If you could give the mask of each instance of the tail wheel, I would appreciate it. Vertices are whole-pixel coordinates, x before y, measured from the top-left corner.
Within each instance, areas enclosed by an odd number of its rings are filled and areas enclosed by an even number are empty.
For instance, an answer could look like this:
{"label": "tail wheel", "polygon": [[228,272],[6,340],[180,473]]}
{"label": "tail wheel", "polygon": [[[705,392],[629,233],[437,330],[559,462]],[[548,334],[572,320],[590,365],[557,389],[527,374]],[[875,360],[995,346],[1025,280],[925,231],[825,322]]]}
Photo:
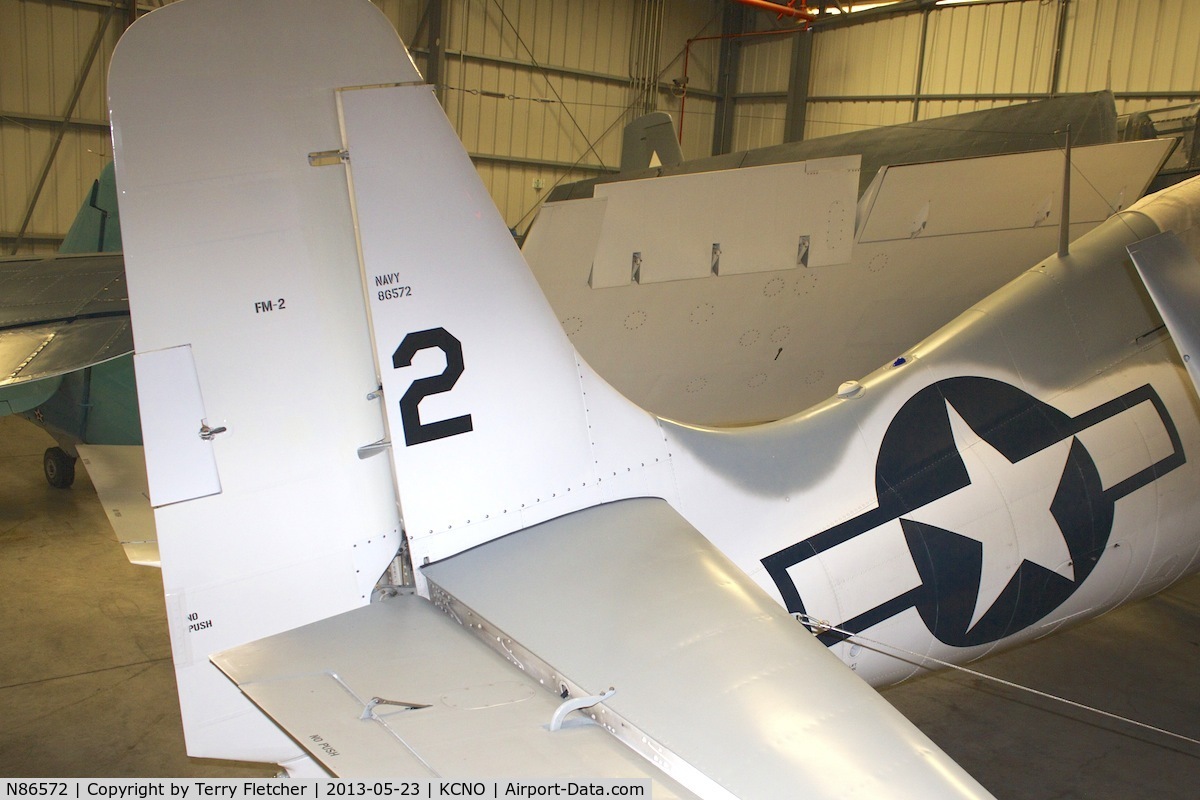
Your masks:
{"label": "tail wheel", "polygon": [[59,447],[52,447],[45,450],[43,463],[45,477],[51,487],[64,489],[68,488],[73,484],[75,477],[76,458],[71,456]]}

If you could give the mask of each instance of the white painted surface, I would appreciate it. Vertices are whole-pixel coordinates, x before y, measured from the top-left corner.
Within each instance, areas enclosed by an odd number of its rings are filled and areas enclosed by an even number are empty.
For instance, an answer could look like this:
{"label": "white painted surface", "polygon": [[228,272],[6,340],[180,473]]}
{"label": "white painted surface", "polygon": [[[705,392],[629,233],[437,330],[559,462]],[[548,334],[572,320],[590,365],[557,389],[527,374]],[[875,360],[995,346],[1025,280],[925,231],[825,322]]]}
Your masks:
{"label": "white painted surface", "polygon": [[[639,254],[639,284],[708,278],[714,275],[714,246],[719,246],[718,275],[768,272],[848,263],[853,243],[853,209],[857,199],[858,157],[848,157],[597,185],[595,198],[606,201],[603,229],[592,262],[592,289],[629,285],[634,252]],[[807,253],[802,266],[798,254],[802,237]]]}
{"label": "white painted surface", "polygon": [[[850,230],[854,210],[820,198],[828,188],[799,173],[801,165],[774,165],[722,173],[643,180],[601,187],[625,196],[632,210],[619,226],[612,215],[614,198],[566,201],[545,206],[525,243],[523,251],[572,343],[595,369],[635,403],[665,417],[694,424],[743,425],[784,418],[825,400],[847,379],[857,379],[890,361],[1057,248],[1062,155],[1048,151],[887,168],[858,203],[856,241],[843,240],[836,256],[822,260],[815,246],[808,267],[795,266],[795,220],[825,221],[844,210],[839,230]],[[1079,236],[1104,220],[1120,203],[1141,195],[1159,165],[1167,144],[1154,141],[1074,149],[1072,236]],[[643,273],[694,274],[694,279],[638,284],[629,280],[631,253],[642,247]],[[720,275],[710,272],[712,245],[724,218],[737,221],[738,237],[722,244]],[[751,241],[749,263],[774,269],[737,274],[737,241]],[[674,234],[664,257],[646,246],[647,236],[667,237]],[[1049,219],[1034,227],[1035,210],[1049,197],[1055,198]],[[691,263],[660,263],[688,253]],[[710,220],[710,229],[689,221]],[[605,268],[602,254],[614,254]]]}
{"label": "white painted surface", "polygon": [[1200,301],[1200,264],[1176,233],[1168,232],[1131,245],[1129,251],[1135,265],[1165,323],[1195,385],[1200,388],[1200,322],[1197,316],[1197,308]]}
{"label": "white painted surface", "polygon": [[[648,780],[655,798],[694,798],[597,726],[572,726],[553,733],[546,728],[561,700],[556,691],[514,668],[472,633],[425,599],[409,595],[392,598],[213,656],[218,666],[332,773],[343,778],[373,778],[503,780]],[[413,709],[388,703],[378,704],[362,719],[372,697],[423,706]]]}
{"label": "white painted surface", "polygon": [[[379,404],[365,399],[376,383],[343,168],[309,166],[307,153],[338,148],[340,140],[334,90],[342,86],[413,80],[420,78],[387,20],[367,4],[314,2],[243,3],[201,0],[168,6],[139,19],[119,45],[109,82],[132,323],[139,352],[190,346],[209,423],[229,429],[213,441],[222,494],[160,507],[156,514],[168,614],[189,752],[195,756],[280,762],[294,757],[300,750],[207,661],[207,654],[362,605],[399,545],[399,523],[389,466],[384,459],[358,460],[357,448],[383,437]],[[139,369],[138,382],[143,420],[172,412],[179,389]],[[151,487],[173,450],[147,429],[146,437]]]}
{"label": "white painted surface", "polygon": [[77,446],[81,461],[87,470],[111,526],[131,563],[156,567],[161,567],[153,511],[150,503],[144,447],[128,445],[93,445],[81,444]]}
{"label": "white painted surface", "polygon": [[[996,562],[1008,567],[1042,551],[1051,530],[1043,508],[1032,525],[1022,499],[1069,473],[1028,458],[1084,430],[1149,385],[1180,434],[1171,457],[1200,448],[1195,393],[1161,340],[1137,343],[1156,320],[1129,280],[1122,247],[1155,226],[1174,230],[1198,203],[1194,186],[1146,203],[1077,243],[1071,259],[1048,260],[862,381],[862,397],[828,401],[777,424],[721,431],[669,424],[633,407],[578,359],[514,247],[467,159],[380,16],[364,4],[265,2],[248,7],[231,27],[233,0],[193,0],[156,12],[135,26],[113,69],[113,102],[135,336],[142,351],[190,345],[208,413],[231,429],[217,451],[222,494],[164,505],[157,510],[168,614],[190,751],[203,756],[282,761],[301,755],[299,748],[210,664],[210,655],[360,607],[397,548],[399,501],[417,565],[465,552],[466,561],[516,546],[516,566],[500,572],[521,582],[521,535],[492,540],[549,519],[625,497],[662,496],[748,576],[730,575],[707,545],[668,549],[685,564],[671,613],[687,613],[689,585],[730,614],[741,602],[787,588],[770,554],[807,544],[816,556],[852,541],[818,536],[868,514],[862,533],[875,529],[926,471],[921,463],[888,482],[876,474],[897,416],[914,396],[939,381],[986,380],[1026,398],[1022,413],[1057,425],[1032,453],[987,462],[963,452],[984,439],[964,432],[931,454],[944,463],[961,454],[984,468],[943,494],[988,487],[978,507],[955,501],[971,526],[961,536],[988,550],[1017,549]],[[1120,514],[1112,545],[1129,542],[1131,557],[1093,549],[1095,573],[1045,616],[1063,620],[1157,588],[1196,565],[1195,461],[1176,460],[1114,501]],[[611,528],[653,550],[653,540],[627,521],[606,520],[569,548],[544,547],[555,590],[533,594],[555,622],[607,599],[605,573],[614,570],[655,603],[654,556],[606,564],[604,537]],[[1038,634],[1036,618],[992,641],[955,644],[906,606],[861,630],[922,654],[965,661]],[[816,788],[837,796],[843,771],[868,769],[892,790],[892,762],[865,766],[851,748],[810,774]],[[792,739],[770,725],[776,696],[748,684],[770,739],[793,760],[809,746],[803,715]],[[700,751],[720,750],[721,736],[705,736],[703,706],[683,707],[658,691],[655,708],[696,715],[679,725]],[[909,728],[895,718],[856,712],[858,695],[842,711],[851,739]],[[873,682],[893,679],[912,667],[880,653],[857,656],[833,651]],[[752,665],[769,645],[732,614],[728,657]],[[348,145],[354,186],[339,167],[312,169],[306,154]],[[835,573],[831,590],[848,611],[875,598]],[[386,459],[358,459],[358,448],[391,434],[397,498]],[[944,401],[898,440],[919,449],[946,409]],[[911,560],[888,587],[903,592],[919,555],[888,542],[893,557]],[[436,393],[417,381],[456,365],[460,345],[464,368]],[[374,83],[411,84],[343,93],[345,129],[338,130],[337,88]],[[413,347],[411,365],[392,359],[410,335],[446,331]],[[380,297],[376,276],[395,275],[412,293]],[[422,426],[469,416],[472,423],[421,439]],[[991,478],[996,471],[1027,465],[1036,474],[1005,484]],[[386,422],[366,393],[376,388],[376,365],[383,373]],[[1148,439],[1136,423],[1114,433],[1132,448]],[[921,744],[901,752],[939,767],[938,755]],[[704,685],[704,672],[688,662],[679,679]],[[619,634],[641,636],[627,612],[616,619]],[[416,399],[416,427],[399,410],[404,395]],[[923,599],[962,607],[934,586]],[[755,619],[779,620],[806,637],[775,607]],[[856,558],[826,561],[839,572],[858,568]],[[974,789],[950,772],[946,792]],[[904,513],[942,499],[921,495]],[[635,676],[643,664],[613,659]],[[517,599],[501,592],[494,609]],[[170,402],[151,389],[146,402]]]}
{"label": "white painted surface", "polygon": [[[655,419],[624,401],[598,412],[594,400],[579,390],[588,368],[581,365],[428,87],[409,86],[348,91],[341,95],[375,347],[378,355],[401,508],[415,563],[434,561],[522,527],[612,498],[612,477],[633,468],[654,491],[668,491],[663,444]],[[596,433],[604,428],[620,440],[612,458],[602,456]],[[395,354],[405,342],[415,348],[408,366],[395,366]],[[417,404],[406,424],[401,404],[406,396]],[[414,383],[442,375],[443,385]]]}
{"label": "white painted surface", "polygon": [[213,441],[202,438],[200,434],[207,418],[190,346],[184,345],[155,351],[142,351],[135,354],[134,363],[139,380],[141,421],[148,467],[149,495],[152,506],[157,507],[220,493],[221,487],[213,451]]}

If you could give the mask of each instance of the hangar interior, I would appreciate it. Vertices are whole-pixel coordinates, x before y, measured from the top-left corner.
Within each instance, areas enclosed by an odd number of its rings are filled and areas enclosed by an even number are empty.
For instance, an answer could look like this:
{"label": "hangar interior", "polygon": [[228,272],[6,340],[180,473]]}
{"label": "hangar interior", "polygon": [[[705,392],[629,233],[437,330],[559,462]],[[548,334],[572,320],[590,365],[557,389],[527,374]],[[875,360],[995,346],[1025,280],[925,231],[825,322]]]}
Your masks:
{"label": "hangar interior", "polygon": [[[554,185],[613,173],[620,167],[622,128],[639,115],[658,110],[672,115],[686,160],[1069,94],[1112,90],[1119,114],[1181,106],[1200,101],[1200,56],[1193,44],[1200,35],[1199,10],[1184,0],[993,0],[823,4],[853,8],[854,13],[819,16],[807,30],[784,16],[721,0],[616,0],[604,4],[573,0],[380,0],[377,4],[394,25],[426,80],[437,87],[438,98],[509,226],[522,235]],[[130,20],[162,3],[111,3],[100,0],[2,0],[0,9],[0,244],[7,253],[55,250],[100,169],[111,157],[104,80],[113,49]]]}
{"label": "hangar interior", "polygon": [[[377,0],[429,82],[509,227],[521,237],[555,186],[619,172],[624,125],[656,110],[671,115],[687,160],[1070,94],[1111,90],[1119,114],[1150,112],[1191,149],[1200,89],[1200,6],[1187,0],[923,0],[819,4],[827,10],[806,27],[775,13],[723,0]],[[0,775],[136,775],[255,776],[275,774],[259,765],[191,760],[184,756],[158,575],[125,563],[85,476],[68,492],[46,487],[37,465],[48,439],[33,427],[11,417],[0,421],[0,539],[6,649],[0,695],[10,733],[0,745]],[[6,256],[56,251],[101,168],[112,158],[104,74],[124,28],[162,4],[97,0],[0,0],[0,244]],[[1156,731],[1136,729],[967,673],[941,674],[891,689],[886,696],[986,785],[1007,785],[1013,797],[1191,797],[1200,771],[1200,748]],[[1200,650],[1200,581],[1194,576],[1169,591],[1049,640],[985,661],[980,671],[1196,738],[1200,690],[1194,667]]]}

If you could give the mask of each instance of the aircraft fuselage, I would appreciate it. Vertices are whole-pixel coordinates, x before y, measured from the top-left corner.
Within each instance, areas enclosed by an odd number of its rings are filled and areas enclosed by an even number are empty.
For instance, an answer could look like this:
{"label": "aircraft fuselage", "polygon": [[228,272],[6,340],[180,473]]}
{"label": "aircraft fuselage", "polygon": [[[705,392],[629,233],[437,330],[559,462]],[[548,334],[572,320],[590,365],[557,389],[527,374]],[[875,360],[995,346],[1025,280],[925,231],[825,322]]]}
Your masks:
{"label": "aircraft fuselage", "polygon": [[[1163,588],[1198,565],[1196,452],[1200,444],[1197,392],[1130,262],[1125,246],[1155,233],[1185,227],[1170,202],[1147,201],[1116,217],[1074,244],[1070,256],[1046,260],[890,364],[806,413],[754,430],[720,432],[674,425],[669,429],[682,481],[681,511],[874,685],[910,677],[925,656],[957,664],[1041,635]],[[1186,202],[1196,203],[1200,185],[1192,184]]]}

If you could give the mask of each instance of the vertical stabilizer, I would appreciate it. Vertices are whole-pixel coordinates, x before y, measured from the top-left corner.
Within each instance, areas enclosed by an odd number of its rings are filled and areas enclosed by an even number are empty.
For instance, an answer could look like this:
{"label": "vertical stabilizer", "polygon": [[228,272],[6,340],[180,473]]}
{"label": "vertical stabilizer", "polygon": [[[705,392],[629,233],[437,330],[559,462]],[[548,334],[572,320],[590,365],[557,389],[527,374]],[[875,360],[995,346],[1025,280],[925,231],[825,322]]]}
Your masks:
{"label": "vertical stabilizer", "polygon": [[66,253],[121,252],[122,246],[113,163],[105,165],[84,201],[58,251]]}
{"label": "vertical stabilizer", "polygon": [[662,494],[668,484],[667,451],[656,419],[626,402],[579,360],[428,86],[412,85],[344,91],[340,96],[366,286],[403,517],[415,564],[435,561],[501,535],[587,506],[632,495]]}
{"label": "vertical stabilizer", "polygon": [[201,483],[190,468],[155,501],[168,612],[189,746],[192,755],[282,761],[297,752],[208,662],[209,654],[363,605],[399,547],[402,519],[417,566],[549,518],[625,496],[664,495],[671,484],[666,446],[657,420],[626,402],[579,362],[445,117],[386,19],[366,2],[190,0],[147,15],[121,40],[109,81],[134,338],[142,363],[173,366],[137,375],[143,414],[163,431],[161,442],[146,441],[151,486],[178,468],[179,440],[214,472]]}
{"label": "vertical stabilizer", "polygon": [[[227,0],[195,0],[166,7],[141,18],[122,39],[113,58],[109,89],[132,322],[138,357],[192,371],[187,401],[205,415],[181,414],[183,388],[168,376],[165,383],[138,369],[139,399],[144,416],[176,426],[168,432],[209,453],[216,473],[206,487],[184,485],[155,501],[168,619],[190,755],[281,762],[301,752],[209,663],[208,654],[363,605],[399,546],[399,525],[390,470],[383,459],[359,460],[356,449],[384,435],[378,404],[365,398],[376,388],[344,169],[310,166],[308,153],[338,148],[340,139],[335,90],[341,86],[416,81],[420,77],[387,19],[367,3],[296,0],[244,3]],[[171,471],[177,452],[147,440],[150,484]],[[169,357],[169,352],[190,352],[190,363]]]}
{"label": "vertical stabilizer", "polygon": [[672,119],[666,112],[651,112],[635,119],[624,127],[620,171],[624,173],[659,166],[674,167],[683,162],[682,151]]}

